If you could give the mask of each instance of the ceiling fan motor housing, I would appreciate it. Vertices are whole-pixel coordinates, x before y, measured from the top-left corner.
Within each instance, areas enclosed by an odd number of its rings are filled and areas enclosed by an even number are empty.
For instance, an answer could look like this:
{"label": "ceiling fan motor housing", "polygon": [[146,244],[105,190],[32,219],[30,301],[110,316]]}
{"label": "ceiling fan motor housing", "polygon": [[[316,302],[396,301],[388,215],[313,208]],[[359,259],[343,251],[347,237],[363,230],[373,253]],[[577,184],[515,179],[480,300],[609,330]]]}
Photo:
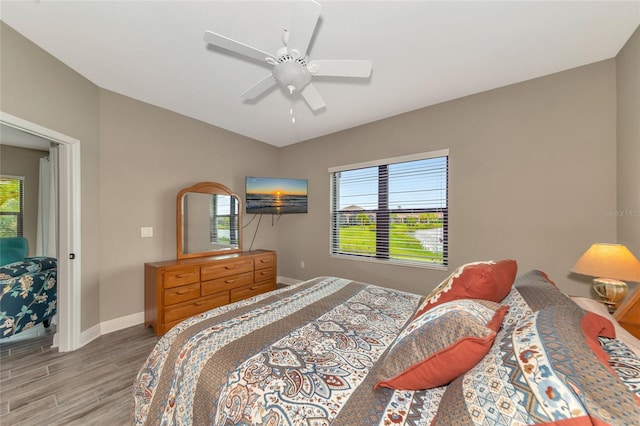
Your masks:
{"label": "ceiling fan motor housing", "polygon": [[272,70],[274,78],[283,86],[291,90],[291,86],[295,90],[299,91],[307,85],[311,80],[311,75],[306,67],[306,63],[304,59],[295,59],[289,55],[283,55],[278,58],[278,62]]}

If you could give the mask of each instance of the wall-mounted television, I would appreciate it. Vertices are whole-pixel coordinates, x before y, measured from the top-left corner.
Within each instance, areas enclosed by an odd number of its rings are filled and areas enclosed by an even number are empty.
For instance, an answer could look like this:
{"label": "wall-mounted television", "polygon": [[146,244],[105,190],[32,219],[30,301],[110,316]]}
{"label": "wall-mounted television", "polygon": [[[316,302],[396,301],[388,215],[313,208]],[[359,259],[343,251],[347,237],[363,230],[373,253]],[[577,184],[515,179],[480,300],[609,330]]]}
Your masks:
{"label": "wall-mounted television", "polygon": [[278,214],[307,213],[308,197],[306,179],[254,177],[247,176],[246,179],[246,213],[251,214]]}

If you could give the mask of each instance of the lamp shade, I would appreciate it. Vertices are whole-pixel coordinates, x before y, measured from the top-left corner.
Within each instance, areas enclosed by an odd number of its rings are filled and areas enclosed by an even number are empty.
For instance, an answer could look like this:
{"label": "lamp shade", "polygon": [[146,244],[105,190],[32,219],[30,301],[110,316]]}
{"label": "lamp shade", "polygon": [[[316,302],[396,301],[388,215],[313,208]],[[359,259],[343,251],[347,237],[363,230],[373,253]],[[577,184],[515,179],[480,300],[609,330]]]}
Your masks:
{"label": "lamp shade", "polygon": [[626,281],[640,282],[640,263],[625,245],[617,244],[596,243],[591,246],[578,260],[571,271],[575,273],[596,277],[609,278]]}

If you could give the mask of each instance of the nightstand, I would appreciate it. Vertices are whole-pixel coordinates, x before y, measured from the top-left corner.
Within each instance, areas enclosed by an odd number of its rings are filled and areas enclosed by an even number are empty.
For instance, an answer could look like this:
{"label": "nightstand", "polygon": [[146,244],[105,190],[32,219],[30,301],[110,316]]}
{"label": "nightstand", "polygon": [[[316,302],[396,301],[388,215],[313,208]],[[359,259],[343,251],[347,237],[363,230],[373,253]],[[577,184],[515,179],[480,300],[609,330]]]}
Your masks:
{"label": "nightstand", "polygon": [[637,338],[640,339],[640,286],[637,286],[633,292],[618,308],[613,314],[614,317],[622,327],[628,331]]}

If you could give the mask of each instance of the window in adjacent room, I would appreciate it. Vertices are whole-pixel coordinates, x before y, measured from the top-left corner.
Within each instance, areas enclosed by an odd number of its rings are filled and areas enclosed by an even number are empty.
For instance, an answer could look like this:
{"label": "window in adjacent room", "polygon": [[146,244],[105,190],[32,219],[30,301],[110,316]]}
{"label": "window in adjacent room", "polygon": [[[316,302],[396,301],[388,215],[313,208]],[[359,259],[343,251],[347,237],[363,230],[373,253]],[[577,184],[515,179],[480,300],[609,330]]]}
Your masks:
{"label": "window in adjacent room", "polygon": [[448,234],[448,150],[439,151],[352,165],[330,168],[331,186],[331,227],[330,250],[332,256],[347,256],[353,259],[374,260],[420,266],[447,267]]}
{"label": "window in adjacent room", "polygon": [[211,219],[210,226],[210,239],[212,243],[227,244],[238,244],[237,221],[237,205],[234,198],[226,195],[211,195],[211,206],[210,215]]}
{"label": "window in adjacent room", "polygon": [[24,177],[0,176],[0,237],[19,237],[23,236],[23,221],[24,199]]}

